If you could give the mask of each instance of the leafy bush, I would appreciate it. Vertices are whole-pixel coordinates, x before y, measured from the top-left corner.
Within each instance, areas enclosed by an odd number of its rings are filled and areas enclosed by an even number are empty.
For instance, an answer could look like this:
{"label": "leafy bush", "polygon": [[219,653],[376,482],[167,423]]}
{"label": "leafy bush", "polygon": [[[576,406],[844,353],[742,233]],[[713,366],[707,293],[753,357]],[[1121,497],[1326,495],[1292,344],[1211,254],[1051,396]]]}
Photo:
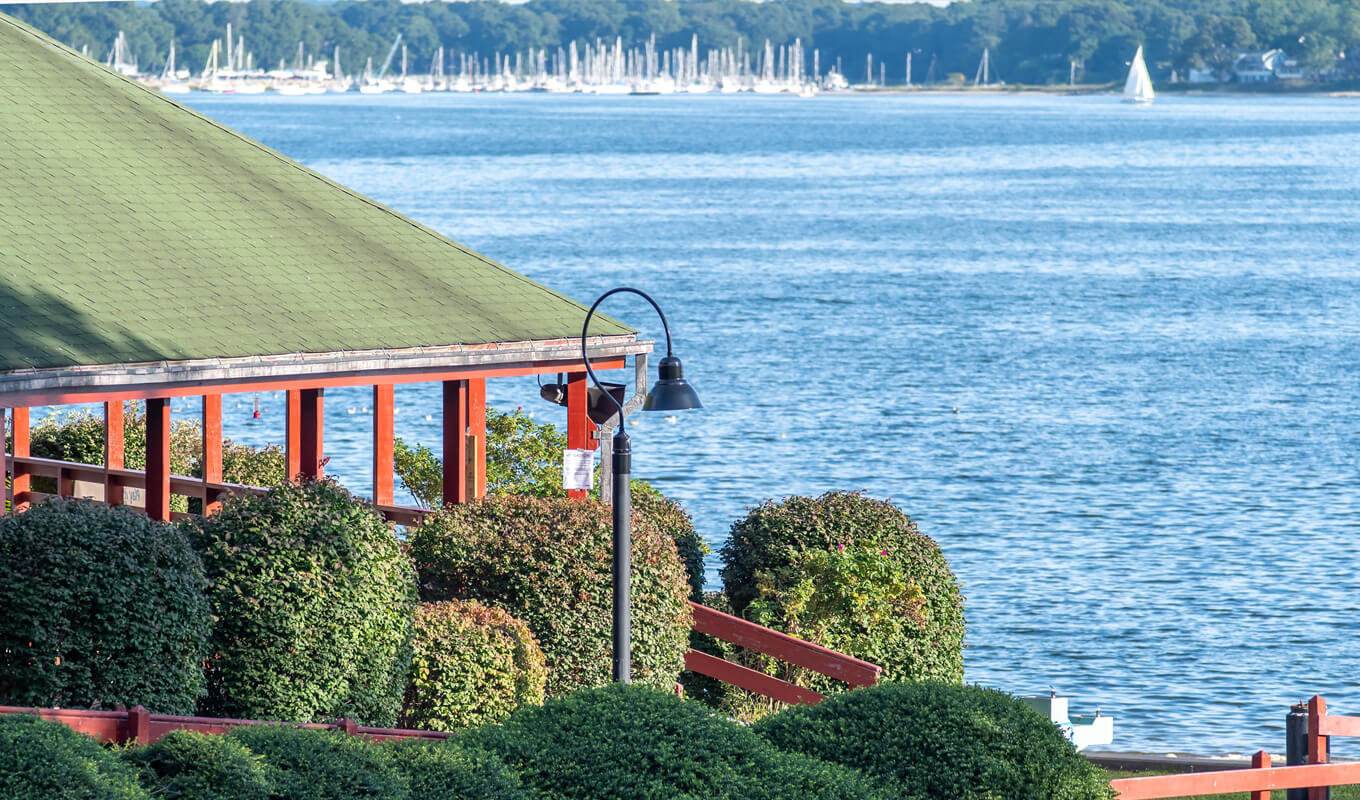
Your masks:
{"label": "leafy bush", "polygon": [[[766,501],[733,526],[728,543],[721,548],[726,597],[736,615],[883,666],[882,681],[933,679],[962,681],[963,601],[956,580],[936,542],[921,534],[910,518],[888,502],[870,499],[860,493],[830,492],[818,498],[792,497],[780,503]],[[762,668],[821,691],[837,691],[840,687],[830,680],[790,666],[771,667],[768,661],[751,655],[749,659]]]}
{"label": "leafy bush", "polygon": [[61,723],[50,722],[28,714],[0,715],[0,796],[8,800],[149,800],[149,795],[139,786],[135,771],[91,738],[76,732]]}
{"label": "leafy bush", "polygon": [[202,669],[211,622],[200,561],[181,533],[174,526],[158,523],[133,510],[90,502],[49,499],[23,514],[0,518],[0,704],[51,707],[105,708],[140,705],[161,713],[191,713],[204,688]]}
{"label": "leafy bush", "polygon": [[471,601],[454,600],[418,606],[415,616],[412,663],[401,716],[401,726],[446,731],[502,719],[521,705],[543,703],[546,674],[544,656],[527,625],[506,612]]}
{"label": "leafy bush", "polygon": [[604,688],[578,692],[537,707],[521,708],[501,725],[476,728],[459,737],[465,745],[487,749],[501,756],[537,796],[554,800],[607,798],[736,798],[742,800],[805,800],[809,798],[866,798],[874,796],[867,781],[852,770],[794,754],[780,752],[747,728],[721,718],[702,705],[642,687],[614,684]]}
{"label": "leafy bush", "polygon": [[209,693],[200,706],[205,713],[218,716],[328,722],[342,715],[380,725],[395,724],[410,662],[410,635],[416,590],[410,562],[380,515],[331,480],[281,485],[264,496],[228,497],[218,515],[189,523],[204,562],[213,612],[217,619],[207,671]]}
{"label": "leafy bush", "polygon": [[528,796],[516,774],[510,770],[498,756],[453,742],[436,743],[427,741],[412,742],[384,745],[383,749],[389,769],[405,777],[409,785],[411,800],[527,800]]}
{"label": "leafy bush", "polygon": [[[464,505],[446,507],[416,530],[410,546],[418,570],[424,600],[473,599],[502,607],[528,624],[546,655],[548,670],[547,692],[551,695],[606,683],[610,678],[612,601],[612,509],[596,501],[497,496]],[[672,540],[637,513],[632,521],[632,652],[635,681],[662,689],[670,689],[681,668],[690,624],[686,577]]]}
{"label": "leafy bush", "polygon": [[1112,796],[1099,770],[1080,755],[1052,722],[1016,699],[994,690],[931,681],[878,686],[834,696],[815,706],[795,706],[757,722],[755,730],[778,747],[858,769],[877,781],[891,796],[914,800],[1103,800]]}
{"label": "leafy bush", "polygon": [[228,735],[258,756],[270,767],[275,784],[273,800],[408,800],[409,793],[406,776],[389,767],[380,749],[360,737],[350,736],[342,732],[310,729],[287,725],[248,725],[235,730]]}
{"label": "leafy bush", "polygon": [[225,736],[204,734],[183,730],[173,730],[151,745],[124,751],[123,758],[141,770],[142,780],[153,796],[167,800],[270,800],[275,782],[264,761],[235,739]]}

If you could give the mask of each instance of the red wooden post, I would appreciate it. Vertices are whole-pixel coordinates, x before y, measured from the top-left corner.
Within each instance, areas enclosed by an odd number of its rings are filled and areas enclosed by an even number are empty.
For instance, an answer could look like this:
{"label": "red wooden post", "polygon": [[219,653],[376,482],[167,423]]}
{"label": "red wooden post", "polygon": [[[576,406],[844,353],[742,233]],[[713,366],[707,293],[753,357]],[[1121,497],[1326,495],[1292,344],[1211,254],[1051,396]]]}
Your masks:
{"label": "red wooden post", "polygon": [[[1315,695],[1309,700],[1308,707],[1309,711],[1308,730],[1308,764],[1319,764],[1328,762],[1328,738],[1321,733],[1322,718],[1327,715],[1325,698]],[[1326,788],[1310,788],[1308,792],[1309,800],[1326,800],[1329,793]]]}
{"label": "red wooden post", "polygon": [[300,470],[301,474],[309,478],[321,478],[324,473],[324,390],[320,388],[300,390],[300,424]]}
{"label": "red wooden post", "polygon": [[301,445],[301,399],[300,390],[290,389],[286,391],[285,431],[286,476],[289,481],[294,481],[302,470]]}
{"label": "red wooden post", "polygon": [[124,494],[121,482],[106,473],[110,470],[121,470],[125,468],[124,406],[122,401],[111,401],[104,404],[106,436],[105,449],[105,500],[107,504],[115,506],[124,504]]}
{"label": "red wooden post", "polygon": [[151,744],[150,720],[150,713],[144,706],[138,705],[127,711],[127,722],[126,737],[122,743]]}
{"label": "red wooden post", "polygon": [[471,494],[474,499],[484,497],[486,492],[486,378],[469,379],[469,417],[468,421],[469,433],[472,438],[472,450],[470,457],[474,467],[473,473],[474,479]]}
{"label": "red wooden post", "polygon": [[390,505],[394,503],[394,455],[394,388],[392,384],[380,384],[373,387],[374,442],[373,479],[373,498],[376,505]]}
{"label": "red wooden post", "polygon": [[203,473],[204,488],[203,505],[203,516],[209,516],[218,512],[221,507],[217,490],[207,488],[208,484],[223,483],[222,420],[222,398],[220,394],[209,394],[202,397]]}
{"label": "red wooden post", "polygon": [[[1253,754],[1251,762],[1252,768],[1269,768],[1271,765],[1271,756],[1263,750]],[[1250,793],[1250,800],[1270,800],[1271,791],[1267,790],[1257,790]]]}
{"label": "red wooden post", "polygon": [[[13,443],[11,453],[15,458],[26,458],[31,456],[30,444],[31,440],[29,411],[28,407],[17,407],[12,409],[12,439]],[[28,473],[28,468],[17,463],[11,463],[11,485],[13,496],[11,511],[17,513],[27,510],[31,503],[31,478]]]}
{"label": "red wooden post", "polygon": [[[568,448],[595,450],[599,443],[590,436],[595,427],[588,414],[588,376],[584,373],[570,373],[567,378],[567,428]],[[570,490],[567,495],[572,499],[583,500],[588,496],[588,490]]]}
{"label": "red wooden post", "polygon": [[468,499],[466,472],[467,458],[468,400],[469,388],[467,380],[443,381],[443,487],[442,498],[445,505],[467,503]]}
{"label": "red wooden post", "polygon": [[348,735],[353,736],[358,734],[358,725],[353,719],[346,717],[342,717],[337,720],[335,724],[337,730],[342,731]]}
{"label": "red wooden post", "polygon": [[146,512],[153,520],[170,521],[170,437],[171,415],[169,398],[148,398],[146,402],[146,473],[145,500]]}

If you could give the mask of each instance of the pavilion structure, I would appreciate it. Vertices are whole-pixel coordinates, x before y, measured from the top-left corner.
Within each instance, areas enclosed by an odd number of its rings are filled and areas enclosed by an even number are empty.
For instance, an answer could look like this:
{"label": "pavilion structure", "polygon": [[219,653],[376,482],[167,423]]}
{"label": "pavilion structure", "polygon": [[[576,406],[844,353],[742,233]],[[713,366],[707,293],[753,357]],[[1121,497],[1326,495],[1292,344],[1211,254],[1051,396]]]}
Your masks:
{"label": "pavilion structure", "polygon": [[[393,522],[414,522],[419,511],[394,505],[393,452],[394,385],[438,381],[443,387],[444,501],[457,504],[484,493],[486,380],[547,372],[566,374],[569,447],[595,449],[580,334],[586,308],[285,157],[86,58],[21,23],[0,14],[0,410],[7,410],[13,444],[5,459],[12,508],[21,512],[37,499],[33,477],[56,478],[58,492],[123,504],[137,490],[150,517],[169,520],[171,494],[198,496],[210,514],[224,492],[259,490],[222,482],[222,395],[284,389],[287,399],[285,444],[288,476],[321,476],[325,465],[323,406],[328,387],[372,386],[374,502]],[[33,458],[30,448],[30,407],[102,402],[107,422],[104,464],[87,465]],[[202,479],[170,473],[171,398],[201,398],[203,427]],[[651,345],[621,323],[602,318],[586,344],[594,368],[644,367]],[[124,468],[123,403],[139,400],[146,402],[146,470]]]}

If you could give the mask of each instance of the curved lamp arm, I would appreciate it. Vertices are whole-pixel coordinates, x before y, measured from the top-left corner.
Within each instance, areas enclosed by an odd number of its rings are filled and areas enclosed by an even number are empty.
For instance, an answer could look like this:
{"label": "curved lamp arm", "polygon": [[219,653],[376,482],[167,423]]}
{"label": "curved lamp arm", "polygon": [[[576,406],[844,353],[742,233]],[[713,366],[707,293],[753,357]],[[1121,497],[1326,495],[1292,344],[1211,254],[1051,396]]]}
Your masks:
{"label": "curved lamp arm", "polygon": [[645,293],[632,287],[620,287],[607,291],[594,302],[587,313],[583,327],[581,345],[583,361],[590,378],[601,391],[618,409],[620,434],[626,434],[626,421],[623,407],[610,391],[606,390],[592,369],[587,352],[586,340],[589,326],[592,316],[603,301],[612,295],[625,292],[640,296],[653,306],[660,317],[666,337],[667,357],[673,356],[671,339],[665,315],[655,301]]}

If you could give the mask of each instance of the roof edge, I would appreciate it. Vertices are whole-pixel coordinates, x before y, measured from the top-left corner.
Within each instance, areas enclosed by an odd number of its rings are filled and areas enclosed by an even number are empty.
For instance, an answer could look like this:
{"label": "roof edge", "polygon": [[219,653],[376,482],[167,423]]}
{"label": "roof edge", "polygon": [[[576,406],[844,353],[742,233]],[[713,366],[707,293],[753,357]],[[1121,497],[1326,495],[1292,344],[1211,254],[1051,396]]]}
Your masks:
{"label": "roof edge", "polygon": [[[412,382],[429,373],[490,370],[508,374],[529,374],[560,369],[567,363],[581,364],[581,338],[489,344],[440,346],[319,353],[298,353],[277,355],[20,370],[0,373],[0,406],[24,396],[51,397],[102,393],[154,397],[185,392],[169,390],[196,387],[208,392],[215,385],[337,381],[356,384]],[[653,352],[653,341],[639,341],[635,334],[615,336],[596,336],[585,340],[590,359],[620,359]],[[41,404],[60,404],[52,399]]]}

